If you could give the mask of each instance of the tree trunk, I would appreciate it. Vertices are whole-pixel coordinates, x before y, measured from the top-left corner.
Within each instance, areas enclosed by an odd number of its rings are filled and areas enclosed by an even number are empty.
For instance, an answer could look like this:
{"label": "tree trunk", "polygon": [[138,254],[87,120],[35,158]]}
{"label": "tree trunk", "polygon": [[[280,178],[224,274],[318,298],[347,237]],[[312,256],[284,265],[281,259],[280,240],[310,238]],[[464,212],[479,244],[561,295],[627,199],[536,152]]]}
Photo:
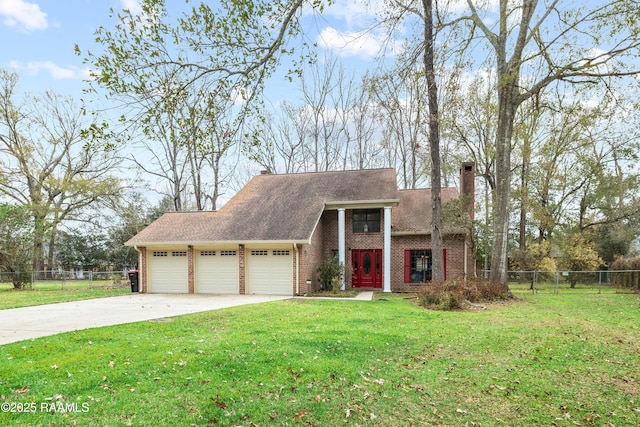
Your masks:
{"label": "tree trunk", "polygon": [[[508,261],[507,257],[508,249],[509,215],[511,168],[511,144],[515,114],[517,104],[514,95],[517,91],[516,83],[518,78],[513,78],[510,83],[503,85],[499,90],[499,102],[498,125],[496,139],[496,184],[493,211],[493,241],[491,265],[490,280],[500,282],[509,290],[507,278]],[[506,75],[504,72],[499,75]]]}
{"label": "tree trunk", "polygon": [[427,88],[429,120],[429,140],[432,166],[431,177],[432,227],[431,232],[432,264],[432,283],[440,283],[444,281],[444,270],[443,247],[441,230],[442,224],[441,177],[438,98],[434,67],[434,42],[432,12],[432,0],[423,0],[424,18],[424,40],[425,44],[424,61]]}

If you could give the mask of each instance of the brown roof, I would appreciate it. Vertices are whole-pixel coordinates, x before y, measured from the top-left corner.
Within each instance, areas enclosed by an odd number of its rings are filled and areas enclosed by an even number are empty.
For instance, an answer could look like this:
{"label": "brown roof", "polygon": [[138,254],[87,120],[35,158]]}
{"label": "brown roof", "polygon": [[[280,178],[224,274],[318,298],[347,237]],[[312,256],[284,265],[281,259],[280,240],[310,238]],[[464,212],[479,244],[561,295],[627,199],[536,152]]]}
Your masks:
{"label": "brown roof", "polygon": [[[398,190],[399,204],[392,212],[393,233],[405,233],[430,234],[431,220],[432,216],[431,201],[431,189],[411,189],[409,190]],[[441,189],[441,201],[445,203],[458,197],[458,192],[456,188],[450,187]]]}
{"label": "brown roof", "polygon": [[308,241],[327,203],[384,200],[397,200],[398,194],[395,169],[376,169],[368,170],[291,174],[268,174],[255,176],[218,212],[175,212],[165,214],[131,239],[126,244],[131,246],[136,245],[170,243],[274,241]]}

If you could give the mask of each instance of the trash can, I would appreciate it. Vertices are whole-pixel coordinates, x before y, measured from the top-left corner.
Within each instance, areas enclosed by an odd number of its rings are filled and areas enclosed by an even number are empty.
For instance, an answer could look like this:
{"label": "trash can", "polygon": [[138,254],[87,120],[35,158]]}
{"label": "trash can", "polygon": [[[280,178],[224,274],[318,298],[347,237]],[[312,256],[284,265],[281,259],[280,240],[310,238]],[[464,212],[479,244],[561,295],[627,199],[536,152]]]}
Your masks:
{"label": "trash can", "polygon": [[137,270],[131,270],[127,272],[129,273],[128,274],[131,286],[131,292],[139,292],[139,271]]}

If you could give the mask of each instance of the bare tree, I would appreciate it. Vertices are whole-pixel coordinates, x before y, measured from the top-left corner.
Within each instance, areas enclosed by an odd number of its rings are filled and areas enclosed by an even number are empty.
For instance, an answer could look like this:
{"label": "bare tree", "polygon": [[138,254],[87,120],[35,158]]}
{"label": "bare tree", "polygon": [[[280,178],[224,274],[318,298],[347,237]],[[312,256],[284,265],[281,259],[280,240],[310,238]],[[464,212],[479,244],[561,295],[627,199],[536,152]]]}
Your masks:
{"label": "bare tree", "polygon": [[[615,0],[601,4],[569,6],[558,0],[542,4],[537,0],[524,0],[516,1],[500,0],[496,26],[491,28],[484,18],[489,12],[484,3],[467,0],[468,11],[460,15],[460,19],[470,23],[470,38],[476,38],[478,34],[484,43],[477,43],[478,47],[491,50],[497,73],[497,83],[496,90],[498,101],[497,129],[495,147],[496,151],[496,181],[493,216],[494,232],[490,278],[506,285],[509,213],[511,177],[511,150],[516,113],[521,104],[554,82],[563,81],[579,84],[598,81],[605,76],[625,76],[637,74],[639,70],[635,62],[626,59],[637,56],[640,43],[637,15],[639,4],[634,0]],[[534,80],[524,80],[520,77],[530,69],[544,70],[544,74]]]}
{"label": "bare tree", "polygon": [[412,67],[408,70],[404,70],[399,79],[397,72],[384,74],[374,80],[372,87],[378,107],[379,121],[384,137],[388,159],[388,165],[395,167],[399,170],[403,188],[417,188],[422,182],[426,168],[424,160],[426,148],[422,142],[425,138],[425,128],[428,118],[427,108],[423,93],[424,73]]}
{"label": "bare tree", "polygon": [[0,162],[3,172],[0,176],[0,193],[22,205],[29,206],[34,224],[34,270],[42,270],[44,261],[46,244],[48,243],[48,262],[52,264],[58,226],[66,221],[92,221],[99,208],[110,205],[114,198],[119,196],[121,187],[119,179],[115,178],[118,166],[113,155],[102,147],[91,145],[84,139],[84,132],[89,125],[79,106],[71,99],[49,92],[39,96],[25,96],[23,106],[16,102],[17,76],[0,69]]}

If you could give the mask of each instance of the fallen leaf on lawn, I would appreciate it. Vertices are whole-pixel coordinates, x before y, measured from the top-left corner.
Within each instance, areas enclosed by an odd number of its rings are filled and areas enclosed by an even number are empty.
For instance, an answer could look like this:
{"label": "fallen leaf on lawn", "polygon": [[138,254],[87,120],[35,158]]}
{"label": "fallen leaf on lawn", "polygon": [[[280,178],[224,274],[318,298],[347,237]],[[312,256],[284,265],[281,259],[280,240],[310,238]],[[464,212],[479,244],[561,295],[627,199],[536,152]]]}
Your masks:
{"label": "fallen leaf on lawn", "polygon": [[457,413],[467,414],[468,412],[469,411],[465,410],[459,408],[457,409],[456,410]]}
{"label": "fallen leaf on lawn", "polygon": [[307,413],[309,412],[302,410],[301,410],[292,417],[295,418],[301,418],[309,414]]}
{"label": "fallen leaf on lawn", "polygon": [[54,365],[51,366],[51,368],[55,370],[56,369],[58,369],[58,366],[54,364]]}
{"label": "fallen leaf on lawn", "polygon": [[112,359],[110,362],[109,360],[108,366],[112,368],[115,366],[115,363]]}
{"label": "fallen leaf on lawn", "polygon": [[216,398],[217,399],[212,399],[215,405],[222,409],[226,409],[228,405],[223,401]]}
{"label": "fallen leaf on lawn", "polygon": [[23,394],[29,391],[29,386],[27,385],[20,389],[14,391],[18,394]]}
{"label": "fallen leaf on lawn", "polygon": [[384,384],[384,380],[382,379],[377,379],[373,381],[375,382],[374,383],[378,385],[382,385]]}

